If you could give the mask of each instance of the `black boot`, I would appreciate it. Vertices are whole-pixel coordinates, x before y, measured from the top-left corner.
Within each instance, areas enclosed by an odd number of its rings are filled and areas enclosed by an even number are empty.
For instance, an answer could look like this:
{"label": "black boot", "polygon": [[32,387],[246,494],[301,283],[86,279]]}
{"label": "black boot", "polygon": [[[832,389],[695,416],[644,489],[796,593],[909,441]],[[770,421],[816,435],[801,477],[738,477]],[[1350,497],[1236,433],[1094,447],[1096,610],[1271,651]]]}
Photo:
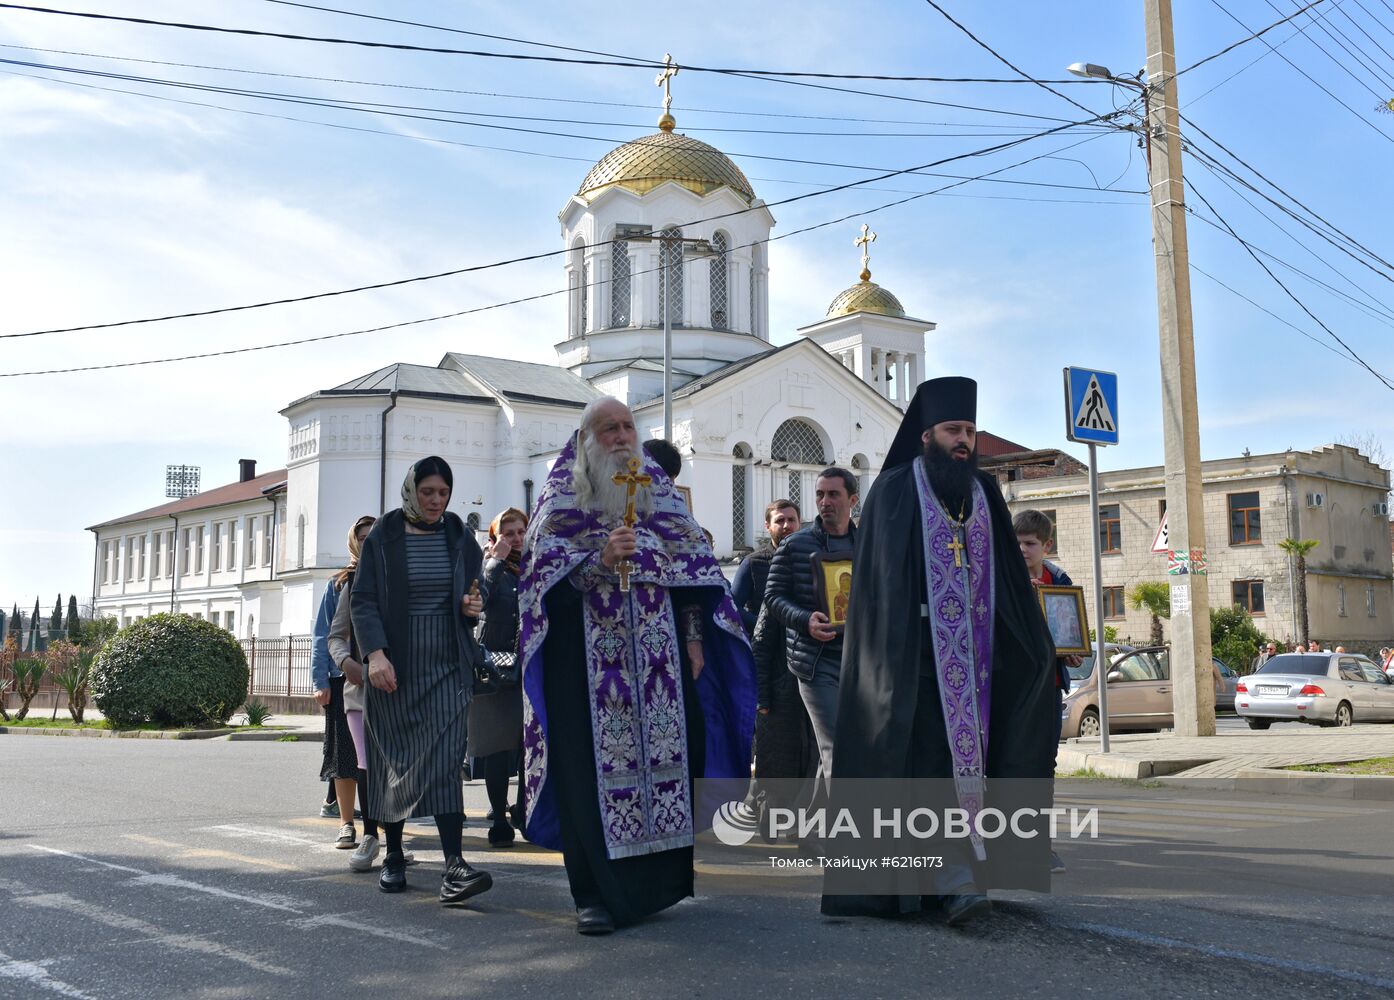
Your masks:
{"label": "black boot", "polygon": [[380,875],[379,884],[380,891],[388,893],[402,892],[407,886],[405,872],[406,864],[404,855],[400,852],[389,852],[384,859]]}
{"label": "black boot", "polygon": [[492,878],[488,872],[474,868],[460,856],[448,858],[445,872],[442,879],[439,897],[443,905],[456,905],[464,902],[470,898],[486,891],[492,887]]}

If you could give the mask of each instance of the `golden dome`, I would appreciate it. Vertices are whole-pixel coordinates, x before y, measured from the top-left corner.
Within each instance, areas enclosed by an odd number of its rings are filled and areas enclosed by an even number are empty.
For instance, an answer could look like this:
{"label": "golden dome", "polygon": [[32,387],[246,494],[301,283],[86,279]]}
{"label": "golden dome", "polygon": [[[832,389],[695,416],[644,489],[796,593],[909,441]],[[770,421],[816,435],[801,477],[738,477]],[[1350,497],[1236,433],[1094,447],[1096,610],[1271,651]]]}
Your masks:
{"label": "golden dome", "polygon": [[672,131],[675,122],[668,114],[660,122],[660,132],[617,147],[600,159],[586,176],[578,191],[578,195],[592,197],[601,190],[616,185],[642,196],[667,181],[673,181],[699,195],[706,195],[722,187],[729,187],[748,202],[754,200],[754,192],[744,174],[727,156],[708,144]]}
{"label": "golden dome", "polygon": [[828,308],[825,318],[833,318],[860,312],[864,312],[904,318],[906,314],[899,300],[888,290],[870,281],[870,272],[863,271],[861,281],[845,290],[834,299]]}

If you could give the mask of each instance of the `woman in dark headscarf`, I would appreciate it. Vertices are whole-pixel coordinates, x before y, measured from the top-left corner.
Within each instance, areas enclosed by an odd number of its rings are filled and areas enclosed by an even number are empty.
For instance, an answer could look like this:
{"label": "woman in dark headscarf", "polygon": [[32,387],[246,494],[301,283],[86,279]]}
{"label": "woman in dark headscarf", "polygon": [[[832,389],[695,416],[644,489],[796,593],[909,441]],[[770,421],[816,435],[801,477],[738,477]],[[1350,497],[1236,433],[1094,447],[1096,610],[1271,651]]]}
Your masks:
{"label": "woman in dark headscarf", "polygon": [[[522,746],[523,700],[521,686],[516,683],[507,689],[484,694],[476,693],[470,707],[468,730],[469,755],[481,765],[492,813],[492,824],[488,832],[489,843],[497,847],[512,846],[515,837],[508,804],[509,778],[516,767]],[[484,578],[489,594],[481,636],[482,645],[492,653],[516,653],[519,627],[518,582],[523,542],[528,522],[525,512],[511,507],[495,517],[489,528],[490,547],[486,555]],[[519,826],[522,821],[522,781],[519,783],[519,802],[512,817]]]}
{"label": "woman in dark headscarf", "polygon": [[383,892],[401,892],[406,885],[402,835],[405,819],[426,813],[434,815],[447,865],[439,893],[442,904],[458,904],[492,886],[490,874],[471,867],[462,857],[463,799],[460,766],[465,753],[466,715],[479,651],[472,632],[484,605],[478,587],[483,562],[480,548],[459,517],[446,511],[454,479],[449,465],[435,455],[418,461],[407,474],[402,490],[402,507],[380,518],[365,541],[351,596],[352,624],[367,667],[365,730],[369,777],[365,812],[381,821],[387,846],[379,886]]}

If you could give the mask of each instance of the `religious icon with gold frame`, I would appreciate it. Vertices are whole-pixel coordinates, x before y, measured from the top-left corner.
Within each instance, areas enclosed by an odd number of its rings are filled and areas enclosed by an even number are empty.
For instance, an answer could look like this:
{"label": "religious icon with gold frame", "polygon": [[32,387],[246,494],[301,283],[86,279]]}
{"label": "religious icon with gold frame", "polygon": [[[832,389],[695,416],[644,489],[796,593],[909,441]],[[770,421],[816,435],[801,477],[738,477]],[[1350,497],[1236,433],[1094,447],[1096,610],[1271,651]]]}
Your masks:
{"label": "religious icon with gold frame", "polygon": [[689,512],[694,511],[691,488],[687,486],[674,484],[674,489],[683,499]]}
{"label": "religious icon with gold frame", "polygon": [[840,634],[846,625],[851,593],[853,560],[849,552],[818,552],[811,557],[817,609],[827,616],[832,627]]}
{"label": "religious icon with gold frame", "polygon": [[1057,656],[1079,655],[1083,656],[1091,653],[1087,615],[1083,588],[1076,586],[1039,585],[1035,588],[1040,606],[1055,645]]}

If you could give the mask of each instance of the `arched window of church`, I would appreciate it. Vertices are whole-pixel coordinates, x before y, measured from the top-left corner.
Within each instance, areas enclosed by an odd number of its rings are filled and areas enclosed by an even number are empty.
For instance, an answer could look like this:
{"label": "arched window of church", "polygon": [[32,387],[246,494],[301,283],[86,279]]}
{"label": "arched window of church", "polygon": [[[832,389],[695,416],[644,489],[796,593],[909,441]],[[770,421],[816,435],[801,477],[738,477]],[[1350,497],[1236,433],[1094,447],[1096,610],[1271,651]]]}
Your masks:
{"label": "arched window of church", "polygon": [[748,526],[749,522],[748,500],[749,492],[749,460],[752,454],[748,446],[739,443],[733,450],[732,481],[732,543],[733,549],[749,548]]}
{"label": "arched window of church", "polygon": [[[684,293],[683,286],[683,256],[682,231],[677,227],[670,227],[660,232],[660,267],[657,275],[659,290],[659,317],[667,315],[673,327],[682,326]],[[671,301],[667,291],[671,288]]]}
{"label": "arched window of church", "polygon": [[725,232],[717,231],[711,241],[712,255],[709,260],[709,273],[711,312],[711,325],[713,329],[721,330],[730,329],[730,314],[728,304],[728,240]]}
{"label": "arched window of church", "polygon": [[611,288],[610,327],[615,328],[630,326],[631,284],[631,277],[628,241],[617,239],[611,245]]}
{"label": "arched window of church", "polygon": [[863,502],[868,486],[868,477],[869,463],[865,456],[858,454],[853,457],[851,469],[856,479],[858,498],[851,515],[854,519],[860,517]]}
{"label": "arched window of church", "polygon": [[469,530],[478,532],[481,527],[481,520],[480,515],[476,512],[471,512],[466,519],[466,524]]}
{"label": "arched window of church", "polygon": [[297,520],[297,542],[296,565],[297,569],[304,568],[305,562],[306,533],[307,529],[307,520],[305,514],[300,514]]}
{"label": "arched window of church", "polygon": [[802,502],[805,493],[805,484],[811,486],[811,479],[828,464],[821,437],[811,423],[798,418],[792,418],[782,423],[772,438],[771,457],[775,462],[786,463],[788,482],[787,496],[800,511],[802,516],[805,512]]}

